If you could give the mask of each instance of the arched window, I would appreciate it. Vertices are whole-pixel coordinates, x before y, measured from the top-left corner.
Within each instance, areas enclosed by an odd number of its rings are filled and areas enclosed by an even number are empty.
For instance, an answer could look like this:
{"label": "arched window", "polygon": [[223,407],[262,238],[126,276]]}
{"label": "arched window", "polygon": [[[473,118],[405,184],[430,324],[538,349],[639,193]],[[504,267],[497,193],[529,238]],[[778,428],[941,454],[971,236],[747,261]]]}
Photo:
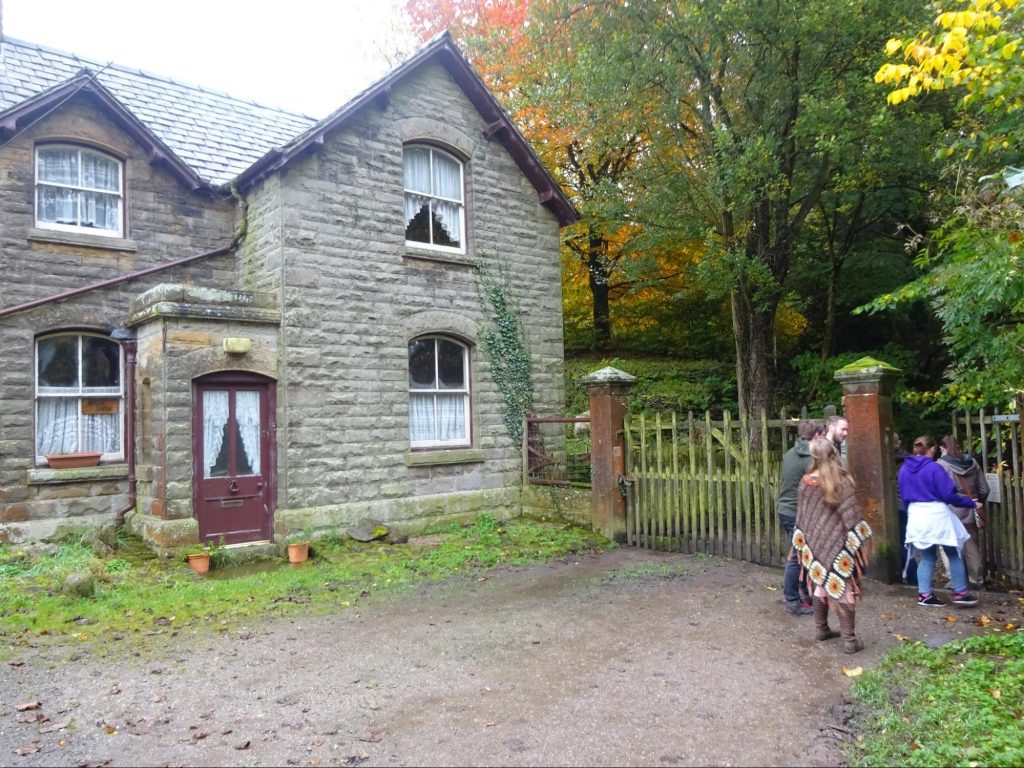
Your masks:
{"label": "arched window", "polygon": [[406,241],[409,245],[463,253],[465,229],[463,179],[463,164],[450,154],[429,146],[409,145],[404,148],[404,169]]}
{"label": "arched window", "polygon": [[36,148],[36,227],[119,237],[123,235],[123,195],[122,162],[112,157],[88,148],[65,145],[41,145]]}
{"label": "arched window", "polygon": [[408,343],[410,410],[410,447],[415,448],[470,446],[470,434],[469,353],[465,345],[443,337],[420,337]]}
{"label": "arched window", "polygon": [[37,461],[43,461],[46,454],[100,451],[104,459],[122,458],[123,402],[123,355],[118,343],[102,335],[67,333],[38,338],[36,345],[36,447]]}

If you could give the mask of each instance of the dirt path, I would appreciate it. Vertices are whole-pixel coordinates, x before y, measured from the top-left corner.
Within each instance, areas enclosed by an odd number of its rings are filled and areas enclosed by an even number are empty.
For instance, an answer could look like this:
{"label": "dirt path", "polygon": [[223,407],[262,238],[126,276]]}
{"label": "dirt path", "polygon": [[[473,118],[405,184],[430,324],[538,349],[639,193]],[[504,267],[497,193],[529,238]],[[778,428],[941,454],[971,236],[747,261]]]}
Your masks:
{"label": "dirt path", "polygon": [[[780,571],[729,560],[624,549],[530,568],[494,571],[485,578],[447,582],[326,616],[277,620],[215,636],[206,630],[145,637],[151,650],[140,654],[129,638],[88,657],[72,646],[19,647],[0,670],[0,765],[208,766],[213,765],[608,765],[837,765],[843,699],[850,686],[841,666],[872,666],[902,635],[936,642],[981,630],[973,622],[984,613],[1005,621],[1022,619],[1016,595],[985,594],[977,609],[938,611],[916,607],[913,588],[870,583],[858,615],[858,629],[868,648],[854,657],[843,655],[836,642],[813,643],[811,618],[788,616],[781,609]],[[36,711],[16,712],[16,704],[40,701]],[[47,721],[22,722],[35,714]]]}

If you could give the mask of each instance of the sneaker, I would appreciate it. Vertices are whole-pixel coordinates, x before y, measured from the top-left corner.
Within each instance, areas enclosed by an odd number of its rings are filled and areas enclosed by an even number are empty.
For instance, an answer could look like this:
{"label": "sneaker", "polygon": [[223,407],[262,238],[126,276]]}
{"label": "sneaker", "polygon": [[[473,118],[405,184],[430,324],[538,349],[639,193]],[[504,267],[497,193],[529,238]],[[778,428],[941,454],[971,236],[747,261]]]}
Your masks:
{"label": "sneaker", "polygon": [[976,606],[978,602],[978,596],[968,591],[964,591],[953,594],[953,603],[958,606],[965,607]]}
{"label": "sneaker", "polygon": [[795,602],[786,602],[785,609],[787,613],[798,615],[808,615],[813,613],[813,607],[809,602],[801,601]]}
{"label": "sneaker", "polygon": [[936,597],[932,592],[926,595],[919,594],[918,599],[918,605],[930,607],[944,607],[945,603]]}

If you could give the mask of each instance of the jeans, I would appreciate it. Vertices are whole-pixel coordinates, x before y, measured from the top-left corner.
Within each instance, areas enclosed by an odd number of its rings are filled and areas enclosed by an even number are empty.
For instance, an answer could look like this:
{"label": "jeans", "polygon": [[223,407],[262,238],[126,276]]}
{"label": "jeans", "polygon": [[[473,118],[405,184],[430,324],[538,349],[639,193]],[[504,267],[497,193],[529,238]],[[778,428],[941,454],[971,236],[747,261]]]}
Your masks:
{"label": "jeans", "polygon": [[[806,586],[799,578],[800,566],[795,550],[791,546],[789,557],[785,565],[783,585],[784,598],[786,603],[796,603],[802,600],[810,603],[810,598]],[[787,535],[787,541],[791,542],[795,525],[795,519],[780,516],[779,521]]]}
{"label": "jeans", "polygon": [[[930,594],[932,590],[932,578],[939,545],[933,545],[920,551],[921,558],[917,568],[918,593],[922,595]],[[951,579],[954,593],[967,591],[968,587],[965,565],[957,547],[941,545],[949,560]]]}

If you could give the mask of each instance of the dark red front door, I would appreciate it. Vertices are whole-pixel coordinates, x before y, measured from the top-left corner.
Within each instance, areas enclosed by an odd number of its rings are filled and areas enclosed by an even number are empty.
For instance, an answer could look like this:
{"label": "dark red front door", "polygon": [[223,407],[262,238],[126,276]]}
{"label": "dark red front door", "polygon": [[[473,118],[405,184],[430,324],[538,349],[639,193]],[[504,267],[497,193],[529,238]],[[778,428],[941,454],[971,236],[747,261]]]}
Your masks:
{"label": "dark red front door", "polygon": [[223,541],[228,544],[270,539],[274,504],[273,461],[273,383],[266,379],[240,374],[220,374],[197,381],[195,386],[194,451],[194,503],[202,541]]}

